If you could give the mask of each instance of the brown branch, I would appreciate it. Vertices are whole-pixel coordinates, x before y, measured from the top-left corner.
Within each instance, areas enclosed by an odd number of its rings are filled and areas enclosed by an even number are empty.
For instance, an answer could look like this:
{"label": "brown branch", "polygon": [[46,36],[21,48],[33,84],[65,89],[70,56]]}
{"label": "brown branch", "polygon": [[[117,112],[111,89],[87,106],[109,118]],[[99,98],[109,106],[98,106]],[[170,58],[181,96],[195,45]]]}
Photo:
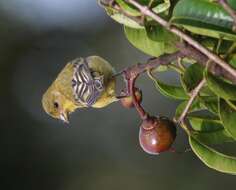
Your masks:
{"label": "brown branch", "polygon": [[[209,60],[209,58],[191,46],[186,44],[178,43],[177,46],[183,54],[187,57],[197,61],[197,63],[203,66],[204,67],[206,67],[206,65]],[[221,76],[229,80],[233,83],[236,84],[236,78],[232,75],[226,71],[221,67],[215,63],[214,62],[210,64],[208,69],[213,75],[217,76]]]}
{"label": "brown branch", "polygon": [[229,65],[222,59],[218,56],[209,50],[193,39],[178,28],[174,26],[170,26],[170,25],[167,21],[163,19],[147,7],[145,6],[143,6],[134,0],[125,0],[129,3],[130,3],[140,10],[140,11],[143,15],[148,16],[150,17],[168,30],[175,34],[181,38],[199,51],[203,54],[207,56],[210,60],[214,62],[221,67],[230,74],[236,79],[236,70]]}
{"label": "brown branch", "polygon": [[190,99],[189,99],[185,108],[182,113],[177,122],[178,123],[180,124],[183,123],[186,116],[193,102],[206,82],[206,80],[207,79],[203,78],[198,85],[194,88],[190,94]]}
{"label": "brown branch", "polygon": [[138,75],[147,71],[155,68],[161,65],[167,65],[176,60],[179,58],[182,58],[186,56],[183,52],[179,51],[169,54],[164,54],[156,58],[157,57],[152,58],[147,61],[147,63],[141,63],[131,66],[120,72],[115,75],[117,75],[124,74],[125,72],[125,77],[126,75],[127,79],[136,78]]}
{"label": "brown branch", "polygon": [[221,6],[225,9],[226,13],[227,11],[228,13],[233,19],[233,28],[232,29],[235,33],[236,31],[236,11],[231,8],[228,3],[227,0],[218,0],[218,3],[222,5]]}
{"label": "brown branch", "polygon": [[[139,64],[134,65],[127,68],[123,71],[118,74],[123,74],[124,77],[127,82],[127,86],[128,94],[126,95],[131,95],[133,99],[133,103],[142,120],[146,119],[148,116],[148,114],[136,99],[135,94],[134,88],[135,86],[135,82],[139,75],[145,72],[153,69],[156,68],[161,65],[168,65],[172,62],[182,58],[187,57],[191,58],[195,60],[200,64],[206,67],[207,62],[209,62],[209,61],[208,57],[198,51],[194,48],[189,45],[180,44],[176,45],[180,48],[180,51],[175,52],[171,54],[164,54],[160,56],[157,58],[152,58],[147,61],[147,63]],[[189,101],[179,119],[178,122],[182,122],[184,120],[187,113],[194,100],[205,83],[205,79],[203,79],[199,84],[191,93]],[[229,79],[234,81],[236,84],[235,78],[232,76],[228,75],[228,73],[220,67],[217,65],[213,63],[212,62],[209,66],[208,70],[213,74],[218,76],[222,76]]]}
{"label": "brown branch", "polygon": [[[141,63],[131,66],[120,72],[115,75],[118,75],[123,74],[124,77],[127,82],[127,88],[128,92],[127,96],[131,95],[133,98],[133,103],[135,107],[141,118],[142,119],[144,119],[148,117],[147,113],[142,106],[138,103],[134,94],[135,94],[134,90],[135,84],[135,82],[139,75],[145,72],[153,69],[156,68],[161,65],[168,65],[172,62],[185,57],[188,57],[197,61],[197,63],[205,67],[206,67],[208,62],[209,62],[209,58],[194,48],[192,46],[179,43],[177,46],[180,50],[171,54],[164,54],[156,58],[152,58],[147,61],[147,63]],[[235,78],[223,69],[217,65],[213,63],[212,62],[209,66],[208,70],[213,74],[218,76],[222,76],[236,83],[236,82]],[[193,101],[199,92],[202,86],[205,82],[203,78],[203,81],[195,88],[191,94],[191,97],[180,119],[183,120]]]}
{"label": "brown branch", "polygon": [[136,109],[139,114],[141,119],[144,120],[148,117],[148,114],[137,100],[135,94],[135,82],[138,76],[143,73],[147,71],[155,68],[161,65],[167,65],[176,60],[185,56],[182,52],[178,51],[177,52],[170,54],[166,54],[162,55],[157,58],[153,58],[148,60],[147,63],[139,64],[132,66],[131,66],[127,68],[123,71],[115,75],[118,75],[123,74],[123,76],[126,82],[127,94],[128,92],[127,96],[131,95],[132,97],[133,103]]}

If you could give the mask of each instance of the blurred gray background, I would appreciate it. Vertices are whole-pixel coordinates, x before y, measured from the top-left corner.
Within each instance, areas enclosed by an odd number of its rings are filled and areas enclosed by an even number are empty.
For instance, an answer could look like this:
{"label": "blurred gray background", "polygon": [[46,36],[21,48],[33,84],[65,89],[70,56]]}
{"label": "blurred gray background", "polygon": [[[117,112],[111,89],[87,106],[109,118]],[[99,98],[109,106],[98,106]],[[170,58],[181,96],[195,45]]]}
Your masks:
{"label": "blurred gray background", "polygon": [[[135,111],[123,109],[118,102],[103,109],[82,109],[72,114],[69,127],[58,120],[54,120],[43,111],[41,105],[41,96],[67,62],[79,56],[99,55],[111,62],[118,71],[129,65],[145,61],[148,57],[131,46],[124,36],[122,26],[112,21],[98,5],[95,0],[0,0],[0,37],[1,41],[0,50],[0,101],[1,105],[0,114],[0,172],[1,178],[0,189],[39,190],[75,190],[79,189],[86,190],[116,190],[121,189],[138,190],[159,189],[164,190],[175,189],[188,190],[229,189],[235,187],[236,183],[235,177],[216,172],[204,166],[192,152],[182,154],[164,153],[158,156],[147,155],[140,147],[138,141],[138,136],[140,121]],[[177,103],[164,97],[157,92],[152,82],[144,75],[138,82],[138,86],[143,90],[144,98],[143,105],[153,116],[158,114],[173,117]],[[181,130],[178,130],[177,140],[173,147],[181,151],[188,147],[186,137]],[[169,73],[161,77],[171,83],[176,83],[177,79],[175,74]],[[235,151],[235,145],[223,145],[225,153]]]}

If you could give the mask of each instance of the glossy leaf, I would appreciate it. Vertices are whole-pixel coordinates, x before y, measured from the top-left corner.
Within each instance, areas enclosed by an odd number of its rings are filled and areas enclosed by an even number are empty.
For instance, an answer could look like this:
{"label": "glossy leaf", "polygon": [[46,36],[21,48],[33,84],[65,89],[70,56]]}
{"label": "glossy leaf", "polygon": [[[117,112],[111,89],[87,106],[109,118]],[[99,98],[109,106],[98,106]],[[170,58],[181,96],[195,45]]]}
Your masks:
{"label": "glossy leaf", "polygon": [[[207,110],[214,114],[218,114],[218,98],[216,97],[198,97],[197,99],[193,101],[193,103],[190,108],[189,113],[190,114],[194,112],[205,110]],[[183,111],[187,104],[187,101],[183,101],[177,106],[175,116],[176,117],[178,118]],[[208,118],[210,117],[212,120],[212,118],[213,117],[208,116]]]}
{"label": "glossy leaf", "polygon": [[[201,106],[199,101],[197,100],[195,100],[190,107],[189,112],[190,113],[196,111],[204,110],[205,109]],[[182,102],[177,106],[175,114],[175,117],[178,118],[181,114],[186,106],[188,102],[189,101],[184,101]]]}
{"label": "glossy leaf", "polygon": [[[189,93],[199,84],[199,82],[202,80],[203,76],[204,67],[196,63],[194,63],[187,68],[184,73],[181,77],[181,81],[182,85],[188,94]],[[206,86],[205,86],[201,89],[200,94],[202,96],[212,96],[215,94]]]}
{"label": "glossy leaf", "polygon": [[231,134],[234,139],[236,139],[236,111],[231,108],[227,103],[225,100],[221,99],[220,98],[219,105],[219,111],[221,120],[226,130]]}
{"label": "glossy leaf", "polygon": [[230,65],[236,69],[236,54],[233,54],[229,62]]}
{"label": "glossy leaf", "polygon": [[206,144],[220,144],[228,142],[234,142],[234,140],[228,132],[224,129],[219,129],[219,130],[211,132],[198,132],[194,133],[194,135],[193,136],[198,140]]}
{"label": "glossy leaf", "polygon": [[216,95],[221,97],[225,99],[234,100],[236,100],[236,85],[231,84],[211,74],[207,72],[205,72],[205,77],[207,81],[208,86]]}
{"label": "glossy leaf", "polygon": [[191,92],[199,83],[202,80],[203,76],[203,72],[204,68],[198,64],[193,64],[189,66],[186,70],[182,78],[182,80],[184,84],[185,85],[188,92]]}
{"label": "glossy leaf", "polygon": [[228,156],[221,153],[217,151],[202,143],[198,140],[192,136],[189,136],[189,142],[191,147],[193,151],[198,157],[201,161],[209,167],[218,171],[225,173],[236,175],[236,158],[234,157]]}
{"label": "glossy leaf", "polygon": [[203,142],[207,144],[220,144],[226,142],[233,142],[234,140],[230,134],[226,131],[220,121],[218,120],[209,119],[209,117],[203,118],[192,117],[188,117],[189,120],[192,127],[195,131],[193,134],[194,137],[202,142]]}
{"label": "glossy leaf", "polygon": [[229,4],[232,9],[236,10],[236,1],[234,0],[227,0],[228,5]]}
{"label": "glossy leaf", "polygon": [[[222,6],[216,3],[210,2],[206,0],[180,0],[175,7],[173,12],[173,16],[171,20],[173,24],[174,23],[180,25],[184,27],[188,30],[192,32],[197,34],[219,38],[223,36],[228,39],[232,40],[236,40],[236,33],[232,31],[233,20],[228,13],[224,10]],[[236,3],[236,0],[233,1]]]}
{"label": "glossy leaf", "polygon": [[164,53],[171,53],[175,51],[176,50],[174,46],[173,48],[173,45],[170,46],[169,42],[163,41],[155,41],[149,38],[145,29],[136,29],[125,26],[124,28],[125,30],[125,34],[130,43],[135,47],[147,54],[153,56],[159,56]]}
{"label": "glossy leaf", "polygon": [[214,114],[218,114],[218,97],[214,96],[213,97],[211,96],[207,97],[208,96],[204,97],[199,97],[200,104],[209,111],[213,113]]}
{"label": "glossy leaf", "polygon": [[189,99],[188,95],[185,93],[184,89],[180,86],[176,86],[167,84],[155,78],[150,74],[149,75],[149,76],[153,81],[156,87],[160,92],[162,94],[165,96],[169,97],[170,98],[180,100],[184,100]]}
{"label": "glossy leaf", "polygon": [[208,116],[192,116],[192,115],[188,117],[189,120],[194,130],[204,132],[209,132],[216,131],[220,129],[222,129],[224,128],[221,123],[218,119],[217,117],[213,118],[211,118]]}
{"label": "glossy leaf", "polygon": [[145,27],[147,34],[147,35],[151,40],[155,41],[168,43],[173,46],[173,43],[179,39],[172,33],[168,31],[160,25],[157,23],[153,21],[150,21],[145,23]]}

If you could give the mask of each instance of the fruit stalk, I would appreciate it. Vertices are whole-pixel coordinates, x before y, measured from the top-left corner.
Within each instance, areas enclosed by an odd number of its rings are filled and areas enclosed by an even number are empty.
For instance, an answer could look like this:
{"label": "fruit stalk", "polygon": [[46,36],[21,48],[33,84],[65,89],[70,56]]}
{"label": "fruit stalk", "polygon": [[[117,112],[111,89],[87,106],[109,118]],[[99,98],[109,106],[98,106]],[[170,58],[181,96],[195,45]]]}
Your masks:
{"label": "fruit stalk", "polygon": [[141,105],[140,101],[139,103],[135,94],[135,88],[134,86],[136,78],[135,78],[128,81],[130,83],[129,86],[129,91],[132,97],[132,100],[135,107],[137,111],[138,112],[141,119],[144,120],[148,117],[148,114]]}

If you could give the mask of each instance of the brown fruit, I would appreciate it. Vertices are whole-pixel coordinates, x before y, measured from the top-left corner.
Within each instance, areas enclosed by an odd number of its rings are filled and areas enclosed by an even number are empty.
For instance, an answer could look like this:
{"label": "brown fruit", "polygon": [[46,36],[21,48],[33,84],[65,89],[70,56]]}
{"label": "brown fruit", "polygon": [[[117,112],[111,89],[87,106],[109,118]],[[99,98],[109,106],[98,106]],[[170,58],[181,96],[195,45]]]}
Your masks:
{"label": "brown fruit", "polygon": [[[132,96],[128,96],[123,98],[120,100],[122,106],[126,108],[130,108],[134,107],[133,100],[132,101]],[[135,89],[135,96],[137,100],[138,103],[141,103],[142,101],[142,91],[140,89],[136,88]],[[123,91],[121,95],[124,95],[125,94]]]}
{"label": "brown fruit", "polygon": [[143,150],[149,154],[153,154],[156,155],[162,152],[169,150],[174,141],[176,137],[176,127],[174,123],[172,121],[165,117],[155,118],[157,117],[150,117],[143,121],[143,122],[140,127],[139,137],[139,141],[141,146]]}

